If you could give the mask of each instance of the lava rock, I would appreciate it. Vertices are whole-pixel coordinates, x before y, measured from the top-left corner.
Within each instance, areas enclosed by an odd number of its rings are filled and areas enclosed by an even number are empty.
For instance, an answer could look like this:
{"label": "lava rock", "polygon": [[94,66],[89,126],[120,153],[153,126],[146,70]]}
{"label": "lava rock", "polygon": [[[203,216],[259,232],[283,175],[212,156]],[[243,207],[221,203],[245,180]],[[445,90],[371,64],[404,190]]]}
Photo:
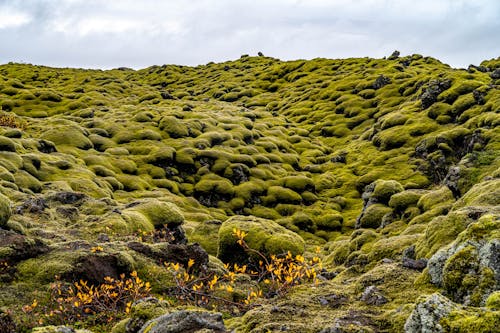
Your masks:
{"label": "lava rock", "polygon": [[95,285],[103,283],[105,281],[105,277],[110,277],[117,280],[121,274],[129,274],[133,269],[116,255],[112,254],[93,254],[79,258],[73,265],[73,269],[69,272],[67,272],[62,275],[62,279],[68,281],[76,281],[81,280],[88,281],[89,285]]}
{"label": "lava rock", "polygon": [[200,332],[225,333],[227,332],[222,319],[222,314],[199,311],[192,311],[184,310],[160,316],[147,322],[138,333],[171,333]]}
{"label": "lava rock", "polygon": [[55,194],[50,197],[51,200],[57,201],[63,204],[74,204],[86,198],[86,196],[84,193],[76,192],[62,191],[64,192],[59,192]]}
{"label": "lava rock", "polygon": [[412,269],[416,270],[421,271],[427,267],[427,260],[425,259],[418,259],[418,260],[407,258],[403,258],[402,261],[402,265],[403,267]]}
{"label": "lava rock", "polygon": [[17,327],[14,321],[10,315],[11,314],[6,313],[1,310],[0,311],[0,332],[5,333],[17,333],[18,331]]}
{"label": "lava rock", "polygon": [[36,257],[49,251],[49,247],[39,239],[32,239],[12,231],[4,230],[0,229],[0,248],[6,248],[10,251],[1,252],[2,254],[0,260],[11,265],[15,264],[20,261]]}
{"label": "lava rock", "polygon": [[484,73],[489,71],[489,68],[484,66],[477,66],[472,64],[468,66],[468,72],[473,72],[475,70],[479,71]]}
{"label": "lava rock", "polygon": [[461,192],[459,188],[459,181],[461,177],[461,171],[460,167],[456,166],[451,166],[453,167],[450,167],[448,172],[443,181],[444,185],[445,185],[449,188],[453,195],[455,199],[457,199],[461,197]]}
{"label": "lava rock", "polygon": [[56,208],[56,212],[63,217],[68,219],[73,220],[77,218],[79,214],[79,212],[78,208],[69,206],[70,207],[58,207]]}
{"label": "lava rock", "polygon": [[451,87],[451,80],[447,79],[445,80],[431,80],[428,85],[428,86],[420,97],[422,105],[422,109],[426,109],[437,101],[437,96],[444,91]]}
{"label": "lava rock", "polygon": [[152,245],[151,246],[140,242],[130,242],[126,245],[131,249],[148,257],[156,260],[160,262],[165,262],[178,263],[186,267],[190,259],[194,259],[193,269],[195,272],[200,271],[206,271],[208,266],[208,260],[209,262],[208,253],[197,243],[186,245],[188,244],[174,244],[164,243]]}
{"label": "lava rock", "polygon": [[470,224],[451,245],[438,251],[428,261],[428,272],[432,283],[443,288],[445,292],[453,301],[467,305],[481,306],[485,304],[487,297],[500,286],[500,240],[494,237],[488,240],[488,234],[493,234],[500,223],[493,215],[485,214],[477,221]]}
{"label": "lava rock", "polygon": [[388,301],[386,297],[382,295],[382,294],[373,284],[372,286],[368,286],[364,291],[362,295],[360,300],[364,302],[369,305],[376,305],[378,306],[387,303]]}
{"label": "lava rock", "polygon": [[45,199],[40,197],[33,197],[24,201],[21,205],[17,206],[14,210],[16,214],[21,214],[28,213],[39,214],[43,212],[48,207],[47,203]]}
{"label": "lava rock", "polygon": [[161,94],[160,94],[163,99],[165,99],[169,100],[174,99],[174,96],[167,92],[161,92]]}
{"label": "lava rock", "polygon": [[410,333],[416,332],[437,333],[443,332],[443,328],[440,323],[440,320],[448,315],[451,311],[457,307],[450,300],[443,296],[437,293],[430,296],[429,297],[418,302],[414,310],[408,318],[404,326],[405,332]]}
{"label": "lava rock", "polygon": [[400,52],[397,50],[395,50],[388,58],[388,60],[393,60],[397,59],[400,55]]}
{"label": "lava rock", "polygon": [[53,142],[41,139],[40,139],[37,144],[37,148],[40,152],[49,154],[57,151],[55,144]]}
{"label": "lava rock", "polygon": [[332,308],[336,308],[341,306],[349,301],[349,297],[345,295],[339,294],[329,294],[331,295],[321,296],[317,298],[318,302],[323,306],[328,306]]}
{"label": "lava rock", "polygon": [[490,72],[490,76],[491,78],[497,80],[495,79],[500,79],[500,68],[495,69],[491,74]]}
{"label": "lava rock", "polygon": [[391,79],[383,75],[380,75],[375,81],[373,85],[373,89],[379,89],[391,83]]}
{"label": "lava rock", "polygon": [[477,104],[481,105],[485,104],[486,100],[485,99],[486,93],[478,90],[474,90],[473,93],[473,97]]}

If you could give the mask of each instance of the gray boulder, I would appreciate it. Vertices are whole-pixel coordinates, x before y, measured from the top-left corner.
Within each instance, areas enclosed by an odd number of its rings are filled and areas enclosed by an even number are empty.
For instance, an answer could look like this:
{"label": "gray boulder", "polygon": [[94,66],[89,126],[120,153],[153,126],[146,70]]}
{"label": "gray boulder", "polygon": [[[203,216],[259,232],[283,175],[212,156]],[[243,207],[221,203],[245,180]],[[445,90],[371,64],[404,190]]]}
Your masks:
{"label": "gray boulder", "polygon": [[408,318],[404,326],[405,332],[410,333],[439,333],[444,332],[443,328],[440,323],[440,320],[448,315],[453,309],[457,307],[455,304],[445,297],[436,293],[423,300],[417,304],[414,310]]}
{"label": "gray boulder", "polygon": [[500,289],[500,240],[495,235],[500,225],[500,221],[495,214],[482,216],[477,222],[470,224],[451,245],[440,250],[429,259],[428,266],[428,272],[432,283],[443,288],[447,295],[454,301],[465,305],[482,306],[491,293]]}
{"label": "gray boulder", "polygon": [[222,314],[198,311],[193,311],[184,310],[175,312],[158,317],[147,322],[138,333],[170,333],[201,332],[223,333],[227,332],[222,319]]}

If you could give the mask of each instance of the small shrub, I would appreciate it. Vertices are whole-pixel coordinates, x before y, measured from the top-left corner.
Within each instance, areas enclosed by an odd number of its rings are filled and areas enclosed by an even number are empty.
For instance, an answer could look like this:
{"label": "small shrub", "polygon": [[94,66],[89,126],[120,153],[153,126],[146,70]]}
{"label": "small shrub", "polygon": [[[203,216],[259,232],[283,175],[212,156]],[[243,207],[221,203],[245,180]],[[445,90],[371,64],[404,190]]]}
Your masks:
{"label": "small shrub", "polygon": [[[249,247],[245,240],[247,235],[244,231],[234,228],[232,234],[237,240],[237,244],[254,256],[260,258],[258,263],[250,265],[224,264],[225,272],[220,274],[201,272],[197,275],[193,273],[194,260],[190,259],[186,267],[182,268],[178,263],[165,263],[167,270],[173,275],[176,286],[170,294],[182,303],[206,307],[218,307],[223,306],[236,307],[242,310],[248,310],[260,297],[282,297],[294,286],[308,282],[318,284],[317,272],[322,269],[322,263],[320,258],[315,256],[308,261],[300,254],[294,256],[290,251],[280,256],[274,255],[267,257],[262,253]],[[255,282],[254,286],[244,291],[244,297],[238,297],[238,280],[241,275],[250,277]]]}
{"label": "small shrub", "polygon": [[12,128],[16,128],[24,130],[26,126],[21,120],[14,115],[10,114],[3,114],[1,115],[0,116],[0,126],[8,127]]}
{"label": "small shrub", "polygon": [[142,281],[134,270],[127,279],[123,273],[118,280],[107,276],[104,283],[94,286],[85,281],[81,280],[71,285],[66,285],[59,281],[51,284],[50,291],[50,295],[45,306],[40,304],[42,303],[35,299],[30,305],[26,305],[22,308],[24,313],[38,319],[36,324],[45,324],[58,325],[78,322],[79,321],[88,321],[94,324],[105,324],[119,319],[130,312],[130,309],[133,302],[145,297],[150,296],[151,287],[149,282]]}

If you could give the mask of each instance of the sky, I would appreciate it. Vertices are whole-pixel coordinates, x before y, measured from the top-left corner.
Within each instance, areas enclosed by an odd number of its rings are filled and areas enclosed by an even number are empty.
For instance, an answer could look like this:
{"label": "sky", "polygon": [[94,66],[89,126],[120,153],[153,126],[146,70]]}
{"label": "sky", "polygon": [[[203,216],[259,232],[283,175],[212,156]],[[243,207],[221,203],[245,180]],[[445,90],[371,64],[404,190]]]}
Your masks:
{"label": "sky", "polygon": [[59,67],[97,68],[106,69],[120,67],[142,68],[163,64],[196,65],[237,59],[244,54],[255,55],[259,52],[283,60],[322,58],[371,57],[382,58],[399,49],[401,55],[420,54],[434,57],[455,68],[465,68],[470,64],[478,65],[482,60],[500,57],[500,0],[243,0],[0,0],[0,63],[20,62]]}

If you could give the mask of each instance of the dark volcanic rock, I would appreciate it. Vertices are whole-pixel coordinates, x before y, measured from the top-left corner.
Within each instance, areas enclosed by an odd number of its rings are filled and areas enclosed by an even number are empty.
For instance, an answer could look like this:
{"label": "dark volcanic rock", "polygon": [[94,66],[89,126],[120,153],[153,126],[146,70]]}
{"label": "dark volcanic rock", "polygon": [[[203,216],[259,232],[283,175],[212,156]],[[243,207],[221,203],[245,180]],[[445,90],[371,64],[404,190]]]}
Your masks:
{"label": "dark volcanic rock", "polygon": [[500,68],[495,69],[491,74],[490,72],[490,76],[491,78],[497,80],[495,79],[500,79]]}
{"label": "dark volcanic rock", "polygon": [[10,314],[6,313],[1,310],[0,311],[0,332],[5,333],[15,333],[19,332],[15,323]]}
{"label": "dark volcanic rock", "polygon": [[197,243],[187,245],[185,244],[172,244],[166,243],[156,244],[151,246],[147,244],[139,242],[130,242],[126,245],[135,251],[160,262],[166,262],[179,263],[186,267],[190,258],[194,260],[193,270],[198,271],[205,271],[208,266],[208,253]]}
{"label": "dark volcanic rock", "polygon": [[50,199],[57,201],[63,204],[74,204],[86,198],[86,196],[84,193],[76,192],[62,191],[64,192],[59,192],[51,196]]}
{"label": "dark volcanic rock", "polygon": [[58,207],[56,208],[56,212],[63,217],[68,219],[73,220],[77,218],[79,214],[79,212],[78,208],[69,206],[70,207]]}
{"label": "dark volcanic rock", "polygon": [[321,296],[317,298],[317,299],[320,304],[324,306],[328,306],[334,308],[340,307],[341,306],[349,301],[349,297],[345,295],[339,294],[329,294],[331,295]]}
{"label": "dark volcanic rock", "polygon": [[461,177],[460,176],[461,172],[460,167],[454,166],[449,169],[447,176],[446,174],[444,181],[444,183],[450,190],[453,194],[456,200],[457,199],[461,197],[461,192],[459,188],[459,181]]}
{"label": "dark volcanic rock", "polygon": [[31,239],[23,235],[10,231],[0,229],[0,248],[7,248],[11,250],[0,257],[0,261],[6,262],[9,264],[14,264],[20,261],[35,257],[48,252],[49,251],[49,247],[39,239]]}
{"label": "dark volcanic rock", "polygon": [[118,279],[121,274],[127,274],[131,272],[131,267],[125,263],[118,256],[111,254],[93,254],[79,258],[76,262],[72,271],[66,273],[61,277],[65,280],[77,281],[80,280],[88,281],[90,285],[95,285],[105,282],[104,278],[107,277]]}
{"label": "dark volcanic rock", "polygon": [[397,50],[395,50],[388,58],[388,60],[393,60],[397,59],[400,55],[400,52]]}
{"label": "dark volcanic rock", "polygon": [[420,97],[422,105],[422,109],[426,109],[437,101],[437,96],[444,91],[451,87],[451,81],[448,79],[444,80],[431,80],[428,85],[428,86]]}
{"label": "dark volcanic rock", "polygon": [[385,86],[386,85],[390,84],[391,82],[390,78],[387,77],[383,75],[380,75],[375,81],[373,85],[373,89],[379,89]]}
{"label": "dark volcanic rock", "polygon": [[37,148],[40,152],[49,154],[57,151],[55,144],[53,142],[41,139],[38,141]]}
{"label": "dark volcanic rock", "polygon": [[427,260],[425,259],[418,259],[418,260],[407,258],[403,258],[402,261],[402,266],[408,268],[417,270],[421,271],[427,267]]}
{"label": "dark volcanic rock", "polygon": [[23,202],[22,204],[16,207],[14,211],[17,214],[32,213],[37,214],[41,213],[48,207],[45,199],[40,197],[32,197]]}

